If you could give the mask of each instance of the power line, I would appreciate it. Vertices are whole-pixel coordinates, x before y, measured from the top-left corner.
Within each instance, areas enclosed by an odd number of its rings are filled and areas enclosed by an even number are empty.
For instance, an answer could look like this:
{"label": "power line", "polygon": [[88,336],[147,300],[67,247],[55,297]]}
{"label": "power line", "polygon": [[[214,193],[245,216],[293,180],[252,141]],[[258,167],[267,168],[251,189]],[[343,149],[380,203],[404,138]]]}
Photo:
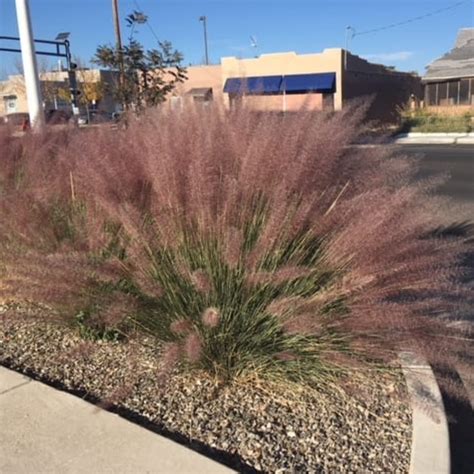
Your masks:
{"label": "power line", "polygon": [[400,22],[390,24],[385,26],[363,31],[359,32],[353,31],[352,37],[370,34],[385,30],[390,29],[407,24],[425,19],[443,12],[451,10],[456,8],[463,4],[465,4],[474,1],[472,0],[463,0],[446,7],[441,8],[427,13],[422,15],[417,16]]}
{"label": "power line", "polygon": [[[157,42],[160,43],[159,37],[158,36],[151,25],[148,20],[145,22],[147,26]],[[142,12],[144,11],[140,6],[137,0],[134,0],[134,2],[139,11]]]}

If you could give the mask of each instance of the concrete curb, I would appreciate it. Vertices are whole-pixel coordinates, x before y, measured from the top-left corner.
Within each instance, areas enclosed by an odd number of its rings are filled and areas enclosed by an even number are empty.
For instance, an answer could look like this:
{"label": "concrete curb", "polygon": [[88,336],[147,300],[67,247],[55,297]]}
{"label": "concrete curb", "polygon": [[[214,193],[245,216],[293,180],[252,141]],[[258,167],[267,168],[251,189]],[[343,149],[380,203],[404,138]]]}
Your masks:
{"label": "concrete curb", "polygon": [[442,137],[430,138],[414,138],[409,137],[405,138],[396,138],[394,141],[395,144],[402,144],[406,145],[406,144],[419,145],[428,144],[426,145],[435,144],[452,145],[457,143],[457,139],[453,138]]}
{"label": "concrete curb", "polygon": [[474,138],[474,132],[458,132],[454,133],[438,132],[427,133],[417,132],[410,132],[408,133],[404,133],[397,135],[397,137],[404,138],[410,137],[413,138],[420,138],[426,137],[424,138],[434,137],[455,138],[466,137],[470,137]]}
{"label": "concrete curb", "polygon": [[413,416],[411,461],[410,466],[410,474],[450,474],[451,463],[450,458],[450,444],[447,418],[439,388],[431,368],[421,357],[409,352],[404,352],[399,355],[412,404]]}
{"label": "concrete curb", "polygon": [[425,133],[411,132],[397,135],[394,138],[394,143],[399,144],[474,144],[474,132],[466,133]]}
{"label": "concrete curb", "polygon": [[456,144],[460,144],[462,145],[467,144],[474,145],[474,137],[473,137],[467,136],[469,137],[461,137],[456,139]]}

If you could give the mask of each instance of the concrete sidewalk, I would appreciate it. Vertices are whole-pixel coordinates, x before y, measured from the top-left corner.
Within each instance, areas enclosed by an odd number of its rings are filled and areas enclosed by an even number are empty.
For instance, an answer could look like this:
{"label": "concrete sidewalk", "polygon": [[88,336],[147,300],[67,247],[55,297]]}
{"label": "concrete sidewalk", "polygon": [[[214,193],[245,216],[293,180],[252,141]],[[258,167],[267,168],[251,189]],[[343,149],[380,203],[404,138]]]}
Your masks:
{"label": "concrete sidewalk", "polygon": [[79,473],[228,473],[233,471],[187,448],[84,401],[77,397],[57,390],[0,366],[0,474],[36,473],[60,474]]}

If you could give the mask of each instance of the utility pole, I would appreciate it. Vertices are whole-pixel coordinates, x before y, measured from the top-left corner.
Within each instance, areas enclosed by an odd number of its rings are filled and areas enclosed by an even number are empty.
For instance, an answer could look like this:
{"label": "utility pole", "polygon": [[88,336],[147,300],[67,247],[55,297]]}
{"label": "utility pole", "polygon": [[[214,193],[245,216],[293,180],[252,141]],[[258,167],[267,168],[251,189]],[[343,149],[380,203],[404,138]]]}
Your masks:
{"label": "utility pole", "polygon": [[25,84],[26,90],[29,116],[31,126],[36,130],[41,130],[45,123],[39,79],[32,30],[30,13],[28,0],[16,0],[16,10],[19,33]]}
{"label": "utility pole", "polygon": [[121,35],[120,24],[119,13],[118,4],[118,0],[112,0],[113,15],[114,21],[115,36],[116,44],[116,49],[119,54],[121,54],[122,50],[122,44]]}
{"label": "utility pole", "polygon": [[123,48],[121,36],[120,23],[119,11],[118,4],[118,0],[112,0],[113,17],[114,23],[115,34],[116,50],[118,58],[119,66],[119,84],[122,89],[124,82],[124,71],[123,52]]}
{"label": "utility pole", "polygon": [[200,18],[199,16],[199,21],[203,23],[204,35],[205,56],[205,64],[208,65],[209,65],[208,45],[207,34],[207,17],[205,16],[201,16]]}
{"label": "utility pole", "polygon": [[350,46],[350,42],[354,37],[356,33],[356,30],[351,26],[347,26],[346,29],[345,45],[344,60],[344,70],[347,70],[347,57]]}

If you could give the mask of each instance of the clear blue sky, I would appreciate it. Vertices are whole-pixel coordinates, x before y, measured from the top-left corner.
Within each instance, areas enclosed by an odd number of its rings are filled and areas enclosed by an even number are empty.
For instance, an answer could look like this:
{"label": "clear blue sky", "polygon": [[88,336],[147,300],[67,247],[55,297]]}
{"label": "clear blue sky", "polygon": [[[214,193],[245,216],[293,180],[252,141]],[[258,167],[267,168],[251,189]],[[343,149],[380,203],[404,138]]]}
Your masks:
{"label": "clear blue sky", "polygon": [[[318,52],[325,48],[344,46],[345,28],[350,25],[360,32],[398,22],[456,4],[458,0],[119,0],[123,30],[122,34],[125,40],[129,32],[124,19],[133,9],[142,9],[149,17],[149,23],[160,39],[170,40],[185,55],[185,64],[197,64],[203,60],[202,24],[198,22],[199,15],[207,15],[210,56],[213,63],[223,56],[251,57],[256,54],[250,45],[250,35],[257,37],[259,54],[286,51],[302,53]],[[452,47],[458,28],[473,26],[474,20],[474,1],[470,0],[454,9],[402,26],[372,34],[356,36],[351,43],[351,51],[373,61],[395,66],[401,70],[415,70],[423,74],[426,65]],[[30,0],[34,33],[36,38],[53,39],[59,31],[70,31],[73,54],[89,62],[98,44],[113,43],[114,35],[110,0]],[[14,0],[0,0],[0,35],[17,35]],[[0,52],[0,76],[13,71],[16,54]],[[144,24],[136,37],[148,48],[157,44],[149,28]]]}

